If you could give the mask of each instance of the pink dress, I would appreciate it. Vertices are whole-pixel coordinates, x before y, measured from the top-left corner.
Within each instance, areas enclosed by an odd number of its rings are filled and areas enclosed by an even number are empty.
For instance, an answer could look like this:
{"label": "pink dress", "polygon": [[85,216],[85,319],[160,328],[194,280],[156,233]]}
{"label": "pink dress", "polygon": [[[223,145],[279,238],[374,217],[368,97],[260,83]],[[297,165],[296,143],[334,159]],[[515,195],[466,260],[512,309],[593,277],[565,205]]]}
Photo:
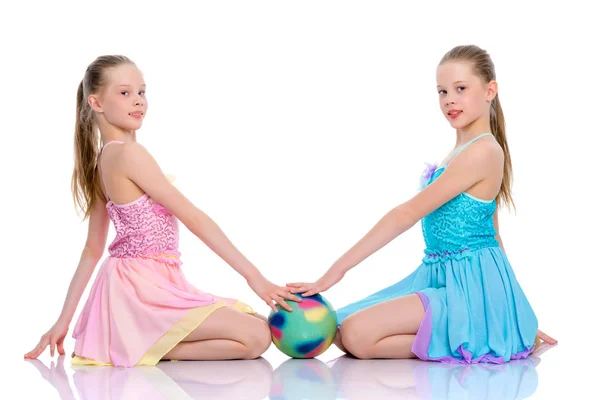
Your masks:
{"label": "pink dress", "polygon": [[214,311],[222,307],[230,307],[249,314],[254,314],[251,307],[233,299],[219,297],[200,291],[187,281],[180,267],[178,220],[170,211],[145,194],[129,204],[118,205],[109,200],[106,205],[117,234],[108,249],[110,255],[100,267],[86,303],[74,328],[73,337],[76,341],[72,364],[79,365],[109,365],[129,367],[136,365],[155,365],[168,352],[196,328]]}

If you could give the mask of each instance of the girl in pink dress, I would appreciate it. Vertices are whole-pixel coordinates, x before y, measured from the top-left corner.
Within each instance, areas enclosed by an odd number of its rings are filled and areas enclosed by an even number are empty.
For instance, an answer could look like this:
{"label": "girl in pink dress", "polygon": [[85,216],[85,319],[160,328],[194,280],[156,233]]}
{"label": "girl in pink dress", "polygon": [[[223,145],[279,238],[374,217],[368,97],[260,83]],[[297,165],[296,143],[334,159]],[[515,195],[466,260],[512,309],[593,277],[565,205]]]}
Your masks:
{"label": "girl in pink dress", "polygon": [[246,279],[251,289],[275,311],[275,302],[291,311],[284,299],[299,301],[288,289],[271,283],[242,255],[213,221],[187,199],[168,181],[151,155],[136,140],[136,132],[141,126],[148,107],[143,76],[134,63],[124,56],[100,56],[89,66],[78,89],[75,137],[75,165],[72,183],[74,200],[89,218],[88,238],[58,320],[25,358],[36,358],[49,346],[52,357],[56,348],[59,354],[64,354],[63,342],[81,296],[104,250],[110,219],[114,225],[117,235],[108,248],[110,255],[100,267],[86,303],[74,327],[75,348],[71,363],[116,366],[154,365],[162,359],[197,360],[254,359],[264,353],[271,343],[270,331],[264,318],[254,313],[251,307],[233,299],[213,295],[199,290],[188,282],[180,268],[178,220]]}

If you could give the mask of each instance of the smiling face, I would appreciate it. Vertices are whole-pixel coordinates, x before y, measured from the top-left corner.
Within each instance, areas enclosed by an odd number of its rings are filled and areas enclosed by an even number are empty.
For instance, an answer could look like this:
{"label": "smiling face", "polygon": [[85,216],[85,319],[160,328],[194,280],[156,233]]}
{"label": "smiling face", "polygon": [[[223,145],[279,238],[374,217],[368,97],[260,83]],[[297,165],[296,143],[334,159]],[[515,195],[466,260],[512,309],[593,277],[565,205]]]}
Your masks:
{"label": "smiling face", "polygon": [[490,104],[497,92],[497,85],[495,81],[483,82],[481,78],[473,73],[472,63],[457,61],[449,61],[437,66],[437,86],[440,108],[445,117],[453,128],[460,130],[470,126],[475,122],[484,120],[489,122]]}
{"label": "smiling face", "polygon": [[129,63],[106,69],[104,73],[105,84],[100,93],[90,95],[89,103],[96,112],[98,118],[102,118],[111,125],[126,131],[135,131],[141,128],[148,106],[145,92],[146,86],[141,71],[133,64]]}

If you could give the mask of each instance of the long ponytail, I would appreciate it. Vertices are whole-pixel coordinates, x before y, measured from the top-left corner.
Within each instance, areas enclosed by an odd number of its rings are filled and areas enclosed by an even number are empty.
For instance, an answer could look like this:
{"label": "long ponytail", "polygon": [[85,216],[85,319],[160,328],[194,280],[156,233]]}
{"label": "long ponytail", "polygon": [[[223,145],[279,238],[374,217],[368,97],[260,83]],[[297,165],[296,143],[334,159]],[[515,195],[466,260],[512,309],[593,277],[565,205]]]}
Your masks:
{"label": "long ponytail", "polygon": [[512,174],[512,164],[506,136],[506,130],[504,116],[498,95],[496,95],[492,102],[490,110],[490,121],[492,133],[502,148],[504,153],[504,161],[503,178],[500,190],[498,196],[504,204],[516,208],[511,194]]}
{"label": "long ponytail", "polygon": [[[511,158],[506,136],[506,132],[505,119],[498,95],[496,95],[491,104],[490,109],[490,122],[492,133],[502,148],[504,153],[504,163],[503,178],[500,190],[497,197],[498,203],[515,208],[515,204],[511,194],[512,178],[513,176]],[[456,47],[447,52],[442,58],[439,65],[449,61],[463,61],[471,63],[475,73],[486,83],[496,79],[495,67],[489,54],[484,50],[474,45],[467,45]]]}
{"label": "long ponytail", "polygon": [[82,211],[84,215],[83,220],[89,217],[94,206],[98,200],[104,201],[105,197],[101,187],[97,164],[100,151],[100,137],[92,109],[88,103],[88,96],[99,92],[105,83],[104,74],[106,69],[127,63],[134,64],[127,57],[117,55],[99,56],[93,63],[89,65],[77,91],[76,104],[76,118],[74,140],[74,166],[71,184],[72,194],[75,207]]}

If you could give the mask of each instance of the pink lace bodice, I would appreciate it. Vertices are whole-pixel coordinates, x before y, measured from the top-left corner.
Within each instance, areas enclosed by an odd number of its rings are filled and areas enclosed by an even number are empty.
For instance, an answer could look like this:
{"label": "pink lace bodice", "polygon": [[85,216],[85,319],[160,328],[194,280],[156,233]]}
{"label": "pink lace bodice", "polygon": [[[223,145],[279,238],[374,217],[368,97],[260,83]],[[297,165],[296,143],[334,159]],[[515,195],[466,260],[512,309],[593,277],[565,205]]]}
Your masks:
{"label": "pink lace bodice", "polygon": [[[112,257],[123,258],[150,258],[159,260],[168,264],[177,266],[181,265],[180,256],[178,249],[179,239],[178,220],[168,209],[156,202],[148,195],[144,194],[136,200],[127,204],[116,204],[112,202],[107,194],[108,201],[106,205],[107,210],[116,230],[116,237],[108,247],[109,253]],[[124,143],[119,141],[112,141],[105,144],[101,151],[109,144],[118,143]]]}
{"label": "pink lace bodice", "polygon": [[149,195],[145,194],[133,202],[123,205],[118,205],[109,200],[106,206],[116,231],[116,237],[109,247],[109,253],[112,257],[127,258],[153,258],[174,265],[180,265],[178,246],[179,241],[178,220],[170,211],[160,204],[152,200]]}

